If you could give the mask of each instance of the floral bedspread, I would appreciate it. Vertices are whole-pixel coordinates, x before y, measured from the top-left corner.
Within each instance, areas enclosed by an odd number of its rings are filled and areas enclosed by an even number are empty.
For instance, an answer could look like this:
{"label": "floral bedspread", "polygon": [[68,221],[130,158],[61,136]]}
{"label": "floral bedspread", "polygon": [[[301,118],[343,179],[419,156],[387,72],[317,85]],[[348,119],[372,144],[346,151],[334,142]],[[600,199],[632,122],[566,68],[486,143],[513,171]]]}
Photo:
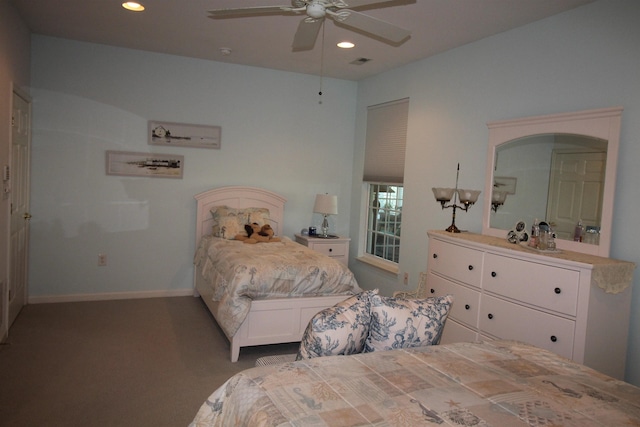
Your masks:
{"label": "floral bedspread", "polygon": [[351,271],[341,263],[284,237],[281,242],[250,244],[208,236],[201,239],[194,261],[213,290],[213,299],[219,302],[218,319],[221,327],[228,336],[233,336],[248,314],[252,299],[332,295],[351,295],[361,291]]}
{"label": "floral bedspread", "polygon": [[440,425],[447,426],[635,426],[640,425],[640,388],[611,378],[542,349],[512,341],[492,341],[480,343],[459,343],[410,349],[385,351],[345,356],[330,356],[249,369],[233,376],[206,400],[192,423],[192,427],[217,426],[361,426],[365,425],[394,426]]}

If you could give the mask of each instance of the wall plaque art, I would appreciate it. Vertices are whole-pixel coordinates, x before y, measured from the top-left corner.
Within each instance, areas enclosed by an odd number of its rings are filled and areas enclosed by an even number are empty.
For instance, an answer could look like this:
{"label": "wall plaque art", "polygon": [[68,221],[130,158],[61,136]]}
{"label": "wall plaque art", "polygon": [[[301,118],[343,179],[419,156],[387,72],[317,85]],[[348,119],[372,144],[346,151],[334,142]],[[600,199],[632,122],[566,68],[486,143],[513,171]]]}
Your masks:
{"label": "wall plaque art", "polygon": [[221,126],[214,126],[168,122],[156,121],[148,121],[148,144],[153,145],[175,146],[220,149],[221,144]]}

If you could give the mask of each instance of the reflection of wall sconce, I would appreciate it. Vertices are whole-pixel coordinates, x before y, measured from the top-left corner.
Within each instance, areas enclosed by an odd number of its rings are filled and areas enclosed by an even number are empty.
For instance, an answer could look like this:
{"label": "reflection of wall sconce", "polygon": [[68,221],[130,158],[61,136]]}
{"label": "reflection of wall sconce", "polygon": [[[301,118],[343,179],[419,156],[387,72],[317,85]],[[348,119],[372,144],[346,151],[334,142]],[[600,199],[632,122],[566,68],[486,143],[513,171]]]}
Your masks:
{"label": "reflection of wall sconce", "polygon": [[505,191],[498,191],[494,190],[492,193],[492,208],[496,213],[498,208],[498,207],[504,204],[506,200],[507,192]]}
{"label": "reflection of wall sconce", "polygon": [[[458,189],[459,165],[458,163],[456,179],[456,188],[431,188],[437,201],[440,202],[442,209],[449,208],[453,208],[452,221],[451,225],[445,230],[454,233],[459,233],[460,231],[455,224],[455,217],[456,209],[461,209],[466,212],[470,206],[476,202],[481,191],[479,190],[470,190]],[[462,205],[457,205],[456,196],[459,200]],[[453,204],[448,204],[452,198],[454,199]]]}

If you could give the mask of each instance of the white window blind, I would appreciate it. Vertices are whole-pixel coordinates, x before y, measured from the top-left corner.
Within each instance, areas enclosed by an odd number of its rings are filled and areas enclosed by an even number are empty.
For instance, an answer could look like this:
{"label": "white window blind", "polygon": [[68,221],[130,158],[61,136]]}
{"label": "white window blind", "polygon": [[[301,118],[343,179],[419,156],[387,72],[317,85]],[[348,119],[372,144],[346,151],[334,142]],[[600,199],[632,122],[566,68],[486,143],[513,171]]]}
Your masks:
{"label": "white window blind", "polygon": [[399,100],[368,107],[364,172],[363,181],[372,182],[403,183],[406,143],[409,102],[409,98]]}

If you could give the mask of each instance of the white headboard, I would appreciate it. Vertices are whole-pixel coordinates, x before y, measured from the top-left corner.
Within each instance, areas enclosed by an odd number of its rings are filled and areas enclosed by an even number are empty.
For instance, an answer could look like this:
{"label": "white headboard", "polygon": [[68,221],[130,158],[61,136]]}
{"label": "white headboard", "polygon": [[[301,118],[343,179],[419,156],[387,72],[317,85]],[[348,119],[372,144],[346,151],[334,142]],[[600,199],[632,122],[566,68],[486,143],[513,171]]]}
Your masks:
{"label": "white headboard", "polygon": [[277,194],[267,190],[259,188],[242,186],[229,186],[214,189],[195,195],[195,199],[197,200],[196,245],[198,245],[202,236],[210,234],[213,226],[213,220],[210,211],[213,207],[223,205],[234,208],[248,208],[252,207],[265,208],[269,209],[270,223],[275,232],[275,234],[281,236],[283,231],[283,223],[285,198]]}

